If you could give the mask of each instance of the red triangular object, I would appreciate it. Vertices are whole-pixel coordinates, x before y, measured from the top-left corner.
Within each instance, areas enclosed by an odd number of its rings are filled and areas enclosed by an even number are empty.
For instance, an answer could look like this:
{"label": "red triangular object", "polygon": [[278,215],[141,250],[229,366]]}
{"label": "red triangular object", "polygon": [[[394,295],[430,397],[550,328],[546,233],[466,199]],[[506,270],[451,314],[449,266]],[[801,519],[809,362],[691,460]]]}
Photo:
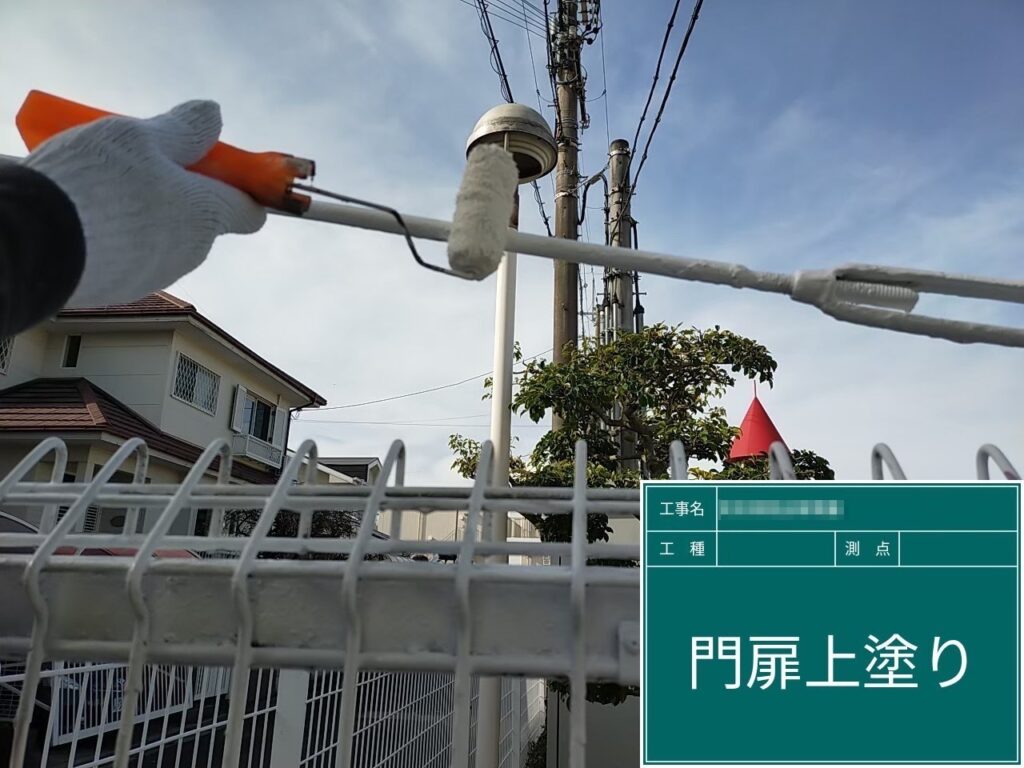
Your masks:
{"label": "red triangular object", "polygon": [[734,460],[767,454],[772,443],[777,441],[785,444],[780,434],[755,393],[755,395],[740,426],[740,433],[734,441],[730,451],[729,460]]}

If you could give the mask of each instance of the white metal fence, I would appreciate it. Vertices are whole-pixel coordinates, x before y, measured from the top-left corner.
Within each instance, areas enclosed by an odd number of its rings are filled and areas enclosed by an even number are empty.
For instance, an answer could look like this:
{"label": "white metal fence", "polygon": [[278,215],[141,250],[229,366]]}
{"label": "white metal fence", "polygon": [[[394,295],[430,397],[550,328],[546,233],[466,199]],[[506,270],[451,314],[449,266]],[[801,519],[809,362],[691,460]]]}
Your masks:
{"label": "white metal fence", "polygon": [[[590,563],[638,559],[638,545],[588,544],[585,533],[588,514],[635,519],[639,514],[638,490],[587,488],[585,444],[578,444],[574,488],[488,488],[492,447],[486,442],[472,488],[407,488],[403,486],[404,446],[393,444],[375,486],[315,485],[316,446],[300,445],[275,486],[230,485],[231,448],[225,440],[210,445],[180,487],[144,483],[148,452],[142,440],[128,440],[88,484],[62,483],[68,447],[49,438],[0,481],[0,502],[39,510],[42,533],[0,533],[0,658],[15,658],[15,667],[0,664],[0,712],[14,720],[9,746],[13,766],[215,766],[277,766],[520,768],[543,720],[543,678],[569,678],[569,753],[572,768],[584,766],[587,682],[639,683],[639,569]],[[514,511],[571,516],[571,542],[478,542],[481,517]],[[460,540],[423,542],[374,537],[380,512],[391,511],[392,532],[400,531],[402,510],[464,511],[468,520]],[[125,508],[129,522],[146,512],[147,533],[75,534],[90,506]],[[349,538],[310,538],[313,513],[357,513],[358,531]],[[243,538],[222,536],[224,509],[260,508],[253,531]],[[177,518],[210,509],[211,537],[169,535]],[[992,445],[978,450],[978,476],[987,479],[992,463],[1007,477],[1020,477],[1005,456]],[[872,452],[872,475],[905,479],[893,453],[881,445]],[[776,443],[769,456],[773,477],[792,478],[793,468],[785,448]],[[299,519],[292,537],[269,537],[271,526],[283,511]],[[106,547],[131,551],[131,557],[69,556],[57,551]],[[673,478],[687,477],[686,456],[676,443],[670,460]],[[218,553],[219,557],[157,558],[157,549]],[[455,556],[455,563],[421,562],[398,556],[419,553]],[[134,468],[134,483],[111,483],[112,476],[127,465]],[[27,482],[41,467],[51,474],[51,482]],[[216,482],[206,482],[217,460]]]}
{"label": "white metal fence", "polygon": [[[353,765],[369,768],[438,768],[451,763],[454,677],[447,673],[397,673],[363,672],[357,685],[357,724],[353,732]],[[246,696],[240,764],[250,768],[316,768],[335,765],[339,743],[338,717],[341,701],[342,673],[336,670],[315,672],[265,669],[254,672]],[[137,707],[128,765],[197,768],[221,765],[229,705],[230,669],[153,665],[146,671],[144,692]],[[127,667],[120,664],[55,663],[45,671],[25,764],[93,768],[113,765],[116,733],[122,714]],[[506,677],[502,683],[501,768],[523,768],[529,743],[540,734],[545,714],[543,681]],[[23,664],[0,666],[0,685],[17,692],[24,678]]]}

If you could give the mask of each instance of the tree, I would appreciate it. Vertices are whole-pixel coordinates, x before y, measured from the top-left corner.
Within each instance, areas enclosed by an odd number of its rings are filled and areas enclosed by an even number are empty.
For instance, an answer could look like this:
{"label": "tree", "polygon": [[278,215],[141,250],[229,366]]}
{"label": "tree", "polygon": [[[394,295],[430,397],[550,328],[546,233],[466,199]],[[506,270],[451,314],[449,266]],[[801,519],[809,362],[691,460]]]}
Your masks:
{"label": "tree", "polygon": [[[777,364],[766,348],[755,341],[716,326],[707,330],[671,327],[659,323],[636,333],[625,333],[604,346],[589,338],[557,365],[542,360],[525,362],[517,377],[518,387],[511,407],[538,423],[550,409],[562,414],[563,426],[544,435],[528,457],[511,457],[510,484],[529,486],[571,486],[575,443],[580,437],[588,442],[588,482],[595,487],[636,487],[641,479],[667,478],[670,442],[681,439],[689,457],[719,461],[726,457],[737,430],[729,425],[724,408],[715,402],[736,382],[735,373],[770,384]],[[480,443],[460,435],[452,435],[449,444],[456,456],[452,467],[465,477],[474,477]],[[545,541],[568,541],[571,521],[565,516],[526,515]],[[589,541],[608,540],[608,520],[601,514],[588,518]],[[619,433],[624,429],[636,433],[637,456],[619,456]],[[639,470],[622,468],[630,463],[639,464]]]}
{"label": "tree", "polygon": [[[770,478],[769,460],[766,454],[728,462],[721,470],[704,470],[694,467],[689,472],[696,478],[710,480],[765,480]],[[835,474],[826,459],[809,450],[794,450],[790,453],[797,480],[834,480]]]}
{"label": "tree", "polygon": [[[739,429],[730,425],[719,401],[738,375],[772,385],[777,363],[763,344],[719,327],[703,330],[658,324],[636,333],[625,333],[606,345],[587,338],[559,364],[522,360],[517,348],[517,362],[522,363],[511,408],[538,423],[551,410],[563,417],[561,428],[546,433],[528,456],[513,456],[510,461],[510,483],[515,486],[572,486],[575,442],[582,437],[588,444],[588,483],[593,487],[637,487],[641,479],[667,479],[671,442],[681,440],[690,458],[724,463]],[[692,470],[695,476],[719,479],[768,479],[768,458],[760,457],[726,465],[720,470]],[[448,441],[455,457],[452,467],[466,478],[475,476],[480,449],[480,442],[455,434]],[[570,516],[522,513],[537,529],[543,541],[570,541]],[[800,477],[833,478],[826,460],[809,451],[794,451]],[[615,704],[637,690],[609,684],[588,684],[588,700]],[[612,530],[606,515],[590,514],[587,521],[588,542],[607,541]],[[635,434],[636,456],[619,455],[619,436],[624,430]],[[552,681],[551,687],[564,694],[567,689],[563,681]],[[620,562],[616,565],[637,565],[636,561]]]}
{"label": "tree", "polygon": [[[299,524],[299,513],[285,510],[278,512],[271,526],[264,546],[256,556],[260,559],[346,560],[348,555],[340,554],[309,552],[303,554],[275,551],[273,547],[274,539],[282,538],[293,539],[298,536]],[[310,523],[310,538],[352,539],[356,536],[359,526],[359,516],[353,513],[331,510],[313,511]],[[225,535],[248,537],[255,531],[262,509],[236,509],[226,511],[224,518]],[[376,554],[366,554],[363,560],[386,560],[388,556]]]}

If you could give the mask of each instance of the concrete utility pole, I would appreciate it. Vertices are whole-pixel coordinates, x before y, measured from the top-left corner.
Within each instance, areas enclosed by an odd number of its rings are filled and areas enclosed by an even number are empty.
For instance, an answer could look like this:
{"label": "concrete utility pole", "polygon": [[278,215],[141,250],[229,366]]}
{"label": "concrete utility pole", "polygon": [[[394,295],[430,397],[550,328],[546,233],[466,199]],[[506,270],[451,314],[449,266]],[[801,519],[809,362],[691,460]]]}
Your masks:
{"label": "concrete utility pole", "polygon": [[[581,83],[580,52],[582,42],[578,27],[578,0],[559,0],[552,44],[556,82],[556,107],[558,118],[555,212],[555,237],[577,240],[579,236],[577,188],[579,182],[578,165],[579,96]],[[563,349],[570,344],[575,348],[578,340],[578,267],[575,263],[556,261],[554,265],[554,299],[553,360],[560,363],[563,359]],[[554,413],[553,426],[561,425],[561,418]]]}
{"label": "concrete utility pole", "polygon": [[[632,223],[630,212],[629,168],[630,160],[629,143],[623,139],[615,139],[609,145],[609,219],[610,245],[627,248],[631,247]],[[610,302],[612,318],[606,318],[609,335],[613,338],[623,331],[630,332],[634,330],[633,315],[633,280],[631,272],[612,268],[605,268],[605,289]]]}
{"label": "concrete utility pole", "polygon": [[[609,145],[609,180],[608,197],[610,245],[628,248],[632,247],[632,221],[630,213],[630,182],[629,178],[630,150],[628,142],[623,139],[616,139]],[[604,274],[605,299],[604,305],[609,316],[605,316],[606,338],[614,339],[622,333],[637,330],[634,321],[634,285],[632,272],[606,267]],[[637,435],[634,431],[619,429],[619,446],[620,466],[624,469],[638,470]],[[622,418],[621,408],[616,406],[614,418]]]}

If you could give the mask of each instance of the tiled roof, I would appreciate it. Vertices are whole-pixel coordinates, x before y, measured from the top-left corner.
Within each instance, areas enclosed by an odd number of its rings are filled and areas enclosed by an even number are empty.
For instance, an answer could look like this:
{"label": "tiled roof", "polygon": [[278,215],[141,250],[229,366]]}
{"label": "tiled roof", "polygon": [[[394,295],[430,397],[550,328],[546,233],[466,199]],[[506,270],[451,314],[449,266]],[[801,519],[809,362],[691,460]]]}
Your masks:
{"label": "tiled roof", "polygon": [[158,291],[133,302],[99,307],[92,307],[65,309],[58,313],[58,317],[132,316],[149,315],[184,314],[198,313],[194,305],[163,291]]}
{"label": "tiled roof", "polygon": [[326,404],[326,399],[307,386],[268,361],[250,348],[226,332],[202,314],[191,304],[164,291],[158,291],[133,302],[108,306],[65,309],[57,314],[57,319],[77,319],[115,317],[171,317],[192,318],[241,351],[282,380],[307,397],[313,406],[321,406]]}
{"label": "tiled roof", "polygon": [[[59,432],[103,432],[123,438],[142,437],[151,449],[191,463],[195,462],[203,452],[200,447],[167,433],[100,388],[83,378],[51,378],[34,380],[0,391],[0,434],[11,431],[48,433]],[[276,481],[276,472],[262,470],[234,462],[232,476],[249,483],[271,483]]]}

